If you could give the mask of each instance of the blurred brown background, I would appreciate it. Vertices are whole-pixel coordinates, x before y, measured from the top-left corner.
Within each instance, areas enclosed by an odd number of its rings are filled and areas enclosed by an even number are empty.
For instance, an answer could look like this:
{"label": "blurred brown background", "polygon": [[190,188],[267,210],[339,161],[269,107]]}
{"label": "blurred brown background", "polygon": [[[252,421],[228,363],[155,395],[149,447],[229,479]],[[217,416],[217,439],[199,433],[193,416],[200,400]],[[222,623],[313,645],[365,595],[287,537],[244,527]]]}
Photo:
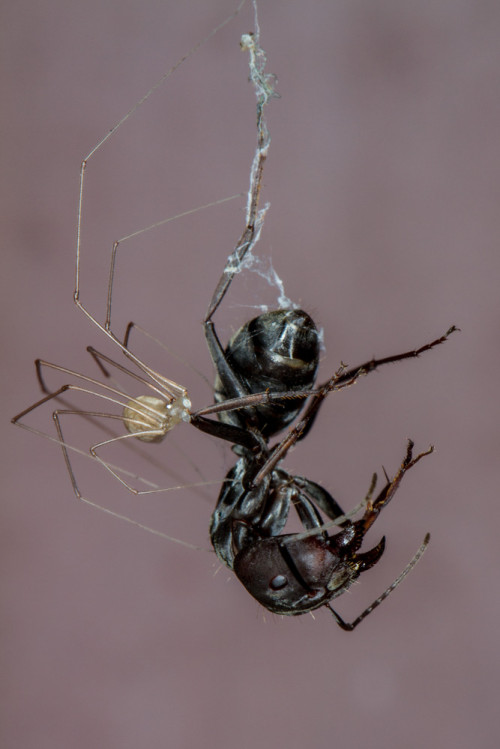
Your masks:
{"label": "blurred brown background", "polygon": [[[235,8],[229,0],[94,2],[18,0],[3,7],[2,227],[3,415],[1,746],[12,748],[256,747],[442,747],[487,749],[498,745],[499,379],[500,5],[490,1],[317,0],[260,2],[262,41],[281,96],[267,110],[272,139],[263,197],[272,203],[258,250],[271,256],[289,296],[313,314],[326,333],[322,379],[344,361],[353,364],[423,344],[457,323],[463,331],[422,359],[389,368],[330,399],[310,436],[287,458],[287,468],[324,484],[347,510],[364,496],[373,470],[396,470],[410,435],[421,450],[434,442],[437,452],[416,467],[369,537],[375,544],[385,532],[388,543],[384,560],[337,604],[342,616],[353,619],[395,578],[430,529],[432,545],[419,566],[391,598],[351,635],[338,630],[326,610],[296,619],[267,616],[225,570],[209,554],[181,548],[75,502],[58,447],[7,424],[9,418],[39,397],[32,361],[38,356],[96,375],[86,344],[112,352],[72,303],[79,161],[164,71]],[[185,65],[90,162],[84,218],[82,299],[102,318],[111,241],[167,216],[245,190],[254,146],[254,99],[238,37],[254,26],[250,6]],[[129,243],[120,258],[114,311],[117,331],[135,319],[206,376],[213,378],[200,323],[219,273],[243,226],[243,199],[178,221]],[[208,523],[219,485],[136,500],[91,463],[74,461],[88,496],[179,538],[208,548]],[[239,278],[216,320],[224,337],[274,295],[254,274]],[[187,428],[178,437],[206,478],[220,482],[232,460],[229,449]],[[155,348],[147,360],[187,386],[197,407],[210,402],[210,390],[191,369]],[[167,443],[153,448],[165,486],[197,480],[196,472]],[[36,426],[51,431],[50,410],[36,414]]]}

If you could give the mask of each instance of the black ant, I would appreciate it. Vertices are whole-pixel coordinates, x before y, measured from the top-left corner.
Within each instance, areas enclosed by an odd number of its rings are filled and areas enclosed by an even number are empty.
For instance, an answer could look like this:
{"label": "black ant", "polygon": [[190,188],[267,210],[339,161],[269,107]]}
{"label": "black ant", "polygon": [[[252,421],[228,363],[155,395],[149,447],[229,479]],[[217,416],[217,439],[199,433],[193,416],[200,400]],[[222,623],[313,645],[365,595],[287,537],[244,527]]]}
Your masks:
{"label": "black ant", "polygon": [[[416,349],[380,359],[372,359],[352,369],[342,365],[323,385],[315,384],[320,350],[319,332],[310,316],[303,310],[288,308],[266,312],[245,323],[224,348],[218,337],[212,320],[234,277],[250,259],[259,236],[267,207],[259,209],[262,174],[270,143],[263,108],[275,94],[271,77],[264,73],[265,58],[257,33],[244,35],[241,46],[249,51],[251,77],[257,96],[257,147],[252,166],[245,227],[235,250],[231,253],[215,290],[204,321],[205,339],[216,371],[215,404],[193,412],[186,389],[158,373],[132,353],[128,341],[135,324],[130,322],[123,342],[111,330],[113,280],[119,242],[114,243],[111,262],[106,321],[102,325],[81,302],[79,285],[80,235],[78,231],[75,304],[141,371],[138,375],[89,346],[89,351],[107,377],[109,364],[148,388],[152,394],[130,398],[117,388],[43,360],[36,361],[38,379],[46,396],[12,419],[15,424],[37,407],[72,390],[91,394],[119,406],[120,414],[65,409],[53,412],[58,435],[76,496],[83,499],[76,482],[61,429],[60,416],[69,413],[120,420],[128,432],[92,446],[89,452],[129,489],[140,494],[125,480],[124,473],[99,457],[98,449],[118,440],[136,438],[145,442],[161,441],[178,422],[185,421],[206,433],[230,442],[238,459],[224,481],[210,525],[211,542],[219,559],[236,574],[249,593],[274,614],[299,615],[326,605],[341,628],[351,631],[390,594],[417,562],[429,544],[429,533],[410,563],[384,593],[351,623],[345,623],[329,602],[343,593],[362,573],[375,565],[384,553],[385,537],[370,551],[360,552],[365,535],[397,490],[405,473],[434,448],[413,456],[413,441],[409,441],[401,467],[373,500],[376,475],[365,500],[346,516],[337,501],[323,488],[308,478],[288,474],[280,465],[292,446],[309,434],[319,410],[329,393],[345,388],[385,364],[413,358],[443,343],[454,330]],[[84,385],[66,384],[53,393],[47,389],[42,373],[44,366],[84,380]],[[305,530],[300,533],[283,533],[292,505]],[[81,224],[84,173],[90,156],[102,145],[103,141],[82,161],[79,220]],[[270,440],[295,421],[282,440],[271,446]],[[364,512],[359,520],[351,519],[362,508]],[[334,526],[338,529],[332,536],[327,531]],[[106,138],[128,117],[128,113]],[[103,391],[90,390],[86,383]]]}

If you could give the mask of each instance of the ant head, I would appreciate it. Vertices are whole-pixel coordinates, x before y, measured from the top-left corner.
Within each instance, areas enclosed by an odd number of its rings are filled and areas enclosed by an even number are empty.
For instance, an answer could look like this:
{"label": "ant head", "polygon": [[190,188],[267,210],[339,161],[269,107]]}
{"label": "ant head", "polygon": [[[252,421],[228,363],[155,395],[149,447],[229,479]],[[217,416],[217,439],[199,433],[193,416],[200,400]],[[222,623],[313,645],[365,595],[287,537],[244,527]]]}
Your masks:
{"label": "ant head", "polygon": [[366,555],[356,555],[352,549],[360,546],[356,533],[352,533],[353,525],[349,524],[347,528],[332,538],[322,534],[305,537],[293,534],[264,538],[243,548],[235,557],[234,570],[238,578],[252,596],[274,614],[297,615],[319,608],[346,590],[362,571],[376,563],[383,553],[383,541],[369,553],[370,560],[362,558]]}

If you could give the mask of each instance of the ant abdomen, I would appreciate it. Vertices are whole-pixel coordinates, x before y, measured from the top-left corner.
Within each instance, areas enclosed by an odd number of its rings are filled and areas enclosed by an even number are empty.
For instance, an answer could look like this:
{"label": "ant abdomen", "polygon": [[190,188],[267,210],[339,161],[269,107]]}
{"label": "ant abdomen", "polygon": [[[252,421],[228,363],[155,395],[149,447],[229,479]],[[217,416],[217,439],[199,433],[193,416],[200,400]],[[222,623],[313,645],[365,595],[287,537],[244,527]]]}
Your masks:
{"label": "ant abdomen", "polygon": [[[230,340],[225,351],[226,361],[247,393],[299,391],[303,392],[311,389],[314,383],[318,366],[320,349],[319,334],[313,319],[303,310],[286,309],[267,312],[255,317],[240,328]],[[263,404],[234,412],[220,413],[221,420],[239,425],[251,422],[266,437],[276,434],[287,426],[296,416],[303,406],[304,400],[303,396],[299,399],[290,398],[270,404]],[[221,403],[231,396],[225,383],[217,376],[215,387],[215,400]]]}

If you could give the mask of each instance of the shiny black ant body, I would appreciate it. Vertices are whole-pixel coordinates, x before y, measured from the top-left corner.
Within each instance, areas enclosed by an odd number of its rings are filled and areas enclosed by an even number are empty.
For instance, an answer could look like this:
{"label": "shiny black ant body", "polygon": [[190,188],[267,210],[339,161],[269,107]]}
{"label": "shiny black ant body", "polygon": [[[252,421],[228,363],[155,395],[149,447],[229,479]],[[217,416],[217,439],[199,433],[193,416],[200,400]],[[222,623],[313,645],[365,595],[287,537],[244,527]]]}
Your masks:
{"label": "shiny black ant body", "polygon": [[[289,474],[278,466],[291,447],[307,435],[327,394],[354,383],[358,378],[386,364],[416,357],[442,343],[457,328],[451,327],[445,335],[415,350],[380,359],[373,359],[355,368],[342,367],[320,387],[314,387],[320,352],[318,331],[311,317],[303,310],[287,309],[267,312],[246,323],[231,339],[225,350],[219,340],[212,319],[245,257],[257,240],[262,219],[258,210],[262,171],[269,144],[269,138],[262,111],[273,91],[261,67],[253,78],[258,94],[258,145],[252,169],[246,227],[235,250],[230,256],[212,298],[204,323],[205,338],[216,371],[215,392],[216,406],[191,414],[191,423],[200,429],[232,443],[239,460],[227,475],[211,520],[210,533],[215,552],[221,561],[232,569],[251,595],[274,614],[299,615],[327,605],[342,629],[351,631],[390,594],[420,558],[430,539],[429,534],[407,567],[388,589],[352,623],[347,623],[329,606],[329,601],[344,592],[360,574],[378,562],[384,550],[385,537],[369,552],[358,553],[365,534],[396,491],[405,473],[434,448],[413,457],[411,440],[399,470],[372,502],[375,478],[365,502],[365,512],[360,520],[352,522],[329,493],[311,480]],[[282,534],[292,504],[306,531],[300,534]],[[270,447],[269,441],[296,418],[297,422],[280,442]],[[328,535],[320,510],[341,530],[333,536]],[[257,40],[251,38],[248,45],[261,52]],[[207,418],[208,413],[219,413],[219,423]]]}
{"label": "shiny black ant body", "polygon": [[[298,615],[326,605],[344,630],[351,631],[388,596],[416,563],[429,543],[429,535],[404,571],[375,602],[351,623],[346,623],[330,605],[329,601],[343,593],[360,575],[379,561],[384,551],[385,537],[370,551],[358,553],[365,535],[382,510],[393,497],[405,473],[434,448],[413,457],[413,443],[409,440],[406,454],[399,470],[372,501],[374,482],[366,499],[364,513],[360,520],[352,521],[326,490],[307,478],[291,475],[278,466],[291,447],[307,435],[322,404],[329,393],[351,385],[360,377],[386,364],[416,357],[445,341],[456,328],[451,327],[445,335],[415,350],[380,359],[373,359],[349,370],[343,366],[321,386],[314,387],[320,352],[318,332],[312,318],[303,310],[278,310],[264,313],[248,322],[233,336],[225,350],[219,342],[211,316],[221,301],[223,294],[217,291],[205,321],[205,336],[216,372],[215,395],[218,405],[192,414],[191,423],[198,428],[232,443],[239,459],[227,475],[211,520],[210,533],[215,552],[221,561],[232,569],[251,595],[274,614]],[[305,533],[282,534],[292,505],[304,527]],[[268,441],[300,415],[299,419],[280,442],[271,447]],[[339,525],[339,532],[328,536],[327,525]],[[209,412],[219,412],[219,423],[206,418]],[[321,512],[332,522],[325,525]]]}

